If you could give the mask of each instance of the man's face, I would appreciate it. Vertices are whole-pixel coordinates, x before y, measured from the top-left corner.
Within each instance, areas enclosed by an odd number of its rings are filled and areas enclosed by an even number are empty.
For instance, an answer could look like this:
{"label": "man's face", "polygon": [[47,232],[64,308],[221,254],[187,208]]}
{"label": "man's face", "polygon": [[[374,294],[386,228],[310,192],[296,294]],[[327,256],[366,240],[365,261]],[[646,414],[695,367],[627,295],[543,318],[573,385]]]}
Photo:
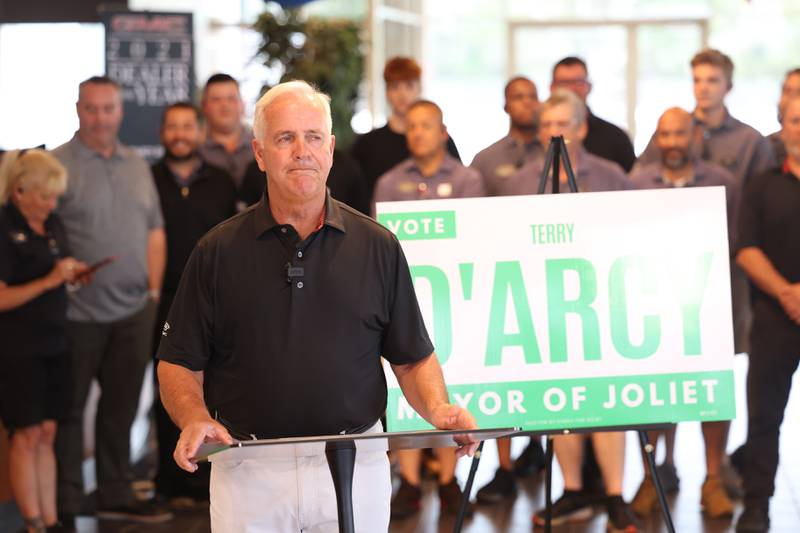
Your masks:
{"label": "man's face", "polygon": [[557,67],[554,72],[551,87],[551,92],[557,88],[563,88],[571,91],[577,95],[585,103],[592,86],[588,79],[588,75],[585,69],[579,64],[573,65],[562,65]]}
{"label": "man's face", "polygon": [[717,109],[724,105],[724,99],[730,89],[726,78],[722,68],[708,64],[700,64],[692,68],[694,94],[696,101],[696,108],[703,110],[710,110]]}
{"label": "man's face", "polygon": [[259,168],[267,174],[270,194],[277,193],[281,198],[296,202],[306,202],[325,195],[326,180],[331,167],[335,140],[329,132],[323,107],[318,102],[310,100],[308,96],[296,93],[287,93],[274,100],[265,111],[266,129],[263,139],[253,139],[253,147]]}
{"label": "man's face", "polygon": [[203,112],[205,116],[210,130],[215,132],[228,133],[236,131],[240,126],[244,110],[244,106],[239,93],[238,85],[234,82],[214,82],[206,88],[202,103]]}
{"label": "man's face", "polygon": [[656,133],[656,144],[660,151],[663,166],[670,169],[681,169],[690,161],[690,150],[692,125],[690,116],[667,112],[659,120]]}
{"label": "man's face", "polygon": [[545,147],[549,146],[551,137],[563,135],[569,150],[573,151],[577,149],[576,144],[582,142],[586,135],[587,127],[585,123],[581,124],[577,123],[573,114],[571,106],[565,104],[561,104],[542,110],[541,114],[538,133],[541,144]]}
{"label": "man's face", "polygon": [[509,87],[506,94],[506,99],[505,110],[508,114],[513,127],[521,129],[535,129],[538,120],[539,104],[537,89],[535,85],[530,81],[526,80],[518,80]]}
{"label": "man's face", "polygon": [[427,105],[421,105],[415,107],[408,112],[406,118],[406,135],[408,147],[412,157],[416,159],[422,159],[444,153],[448,135],[438,112],[434,107]]}
{"label": "man's face", "polygon": [[81,88],[76,106],[79,120],[79,133],[90,145],[103,146],[113,145],[116,141],[123,115],[121,96],[117,88],[111,84],[93,83],[88,83]]}
{"label": "man's face", "polygon": [[185,161],[194,157],[200,142],[200,127],[194,110],[182,108],[174,108],[167,112],[161,130],[161,139],[167,158],[174,161]]}
{"label": "man's face", "polygon": [[784,143],[788,156],[797,163],[800,163],[800,98],[796,97],[787,102],[784,112],[781,134],[781,138]]}
{"label": "man's face", "polygon": [[791,98],[800,96],[800,74],[793,74],[787,77],[782,87],[782,91],[779,106],[780,114],[782,114],[787,102]]}
{"label": "man's face", "polygon": [[401,80],[397,81],[388,82],[386,89],[386,96],[393,113],[400,116],[405,116],[411,104],[420,98],[421,90],[421,85],[419,80]]}

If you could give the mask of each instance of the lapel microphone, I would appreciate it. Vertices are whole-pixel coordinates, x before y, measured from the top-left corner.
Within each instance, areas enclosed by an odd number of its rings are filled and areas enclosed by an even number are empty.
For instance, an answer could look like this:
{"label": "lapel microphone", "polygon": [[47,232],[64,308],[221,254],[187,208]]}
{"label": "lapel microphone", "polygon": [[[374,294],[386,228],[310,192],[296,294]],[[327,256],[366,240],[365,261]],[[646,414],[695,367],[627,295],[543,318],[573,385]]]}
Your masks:
{"label": "lapel microphone", "polygon": [[304,267],[296,267],[292,266],[291,262],[287,262],[285,266],[286,266],[287,283],[290,284],[296,279],[301,279],[304,275]]}

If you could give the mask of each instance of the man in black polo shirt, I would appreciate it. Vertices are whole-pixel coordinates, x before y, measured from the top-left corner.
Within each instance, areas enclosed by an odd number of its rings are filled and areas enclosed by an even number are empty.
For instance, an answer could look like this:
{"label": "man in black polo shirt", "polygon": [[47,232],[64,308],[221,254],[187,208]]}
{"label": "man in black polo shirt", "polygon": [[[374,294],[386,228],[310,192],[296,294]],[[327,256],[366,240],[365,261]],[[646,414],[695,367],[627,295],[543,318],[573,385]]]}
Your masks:
{"label": "man in black polo shirt", "polygon": [[[163,113],[160,134],[165,156],[153,165],[152,169],[163,215],[167,240],[167,261],[157,316],[154,354],[157,349],[161,330],[173,301],[182,272],[194,246],[207,231],[236,212],[237,191],[230,176],[224,171],[201,160],[198,153],[201,135],[199,110],[190,102],[178,102],[167,107]],[[154,402],[156,418],[159,456],[158,469],[155,479],[156,493],[178,506],[191,504],[195,500],[205,500],[208,496],[208,465],[204,465],[199,475],[192,476],[180,470],[172,459],[172,453],[180,431],[171,421],[157,396]]]}
{"label": "man in black polo shirt", "polygon": [[[619,127],[594,115],[589,108],[587,120],[588,129],[583,145],[588,152],[619,164],[626,172],[630,171],[636,159],[632,143],[627,134]],[[552,74],[551,91],[560,88],[569,90],[576,94],[586,104],[592,85],[588,75],[588,68],[585,62],[577,57],[570,56],[563,59],[555,64]]]}
{"label": "man in black polo shirt", "polygon": [[[267,92],[256,106],[254,152],[262,170],[269,175],[266,194],[259,203],[212,230],[199,243],[188,262],[164,331],[158,355],[161,392],[165,407],[182,431],[174,456],[178,465],[190,472],[198,467],[189,460],[204,440],[231,442],[231,433],[266,438],[380,430],[379,418],[386,407],[386,386],[380,355],[389,361],[408,400],[421,416],[438,428],[475,428],[475,421],[467,411],[449,403],[440,368],[419,310],[407,264],[397,239],[381,225],[329,197],[325,186],[334,147],[328,98],[302,81],[283,83]],[[337,523],[335,497],[322,446],[297,445],[285,455],[257,461],[212,463],[211,492],[211,520],[214,531],[262,531],[335,530]],[[385,452],[357,454],[353,488],[355,523],[358,531],[387,531],[391,488]]]}
{"label": "man in black polo shirt", "polygon": [[764,532],[769,530],[769,500],[774,492],[774,481],[779,459],[779,433],[791,388],[792,378],[800,360],[800,106],[800,96],[788,99],[784,109],[781,134],[787,154],[782,166],[752,178],[747,183],[740,208],[737,261],[753,284],[753,318],[747,382],[748,432],[745,448],[743,480],[745,496],[745,509],[737,523],[736,532]]}

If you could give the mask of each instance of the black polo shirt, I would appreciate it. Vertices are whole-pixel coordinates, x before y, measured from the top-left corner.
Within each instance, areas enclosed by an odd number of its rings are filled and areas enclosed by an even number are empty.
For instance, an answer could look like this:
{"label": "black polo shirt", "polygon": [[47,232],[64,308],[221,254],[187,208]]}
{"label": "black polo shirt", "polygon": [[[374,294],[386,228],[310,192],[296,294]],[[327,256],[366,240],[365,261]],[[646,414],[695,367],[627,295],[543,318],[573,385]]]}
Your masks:
{"label": "black polo shirt", "polygon": [[[70,253],[63,225],[55,214],[51,214],[45,223],[45,235],[39,235],[32,230],[26,220],[12,202],[0,208],[0,280],[9,286],[21,285],[45,276],[53,269],[57,260],[68,257]],[[67,341],[65,331],[67,300],[65,286],[61,285],[14,309],[0,313],[0,355],[9,356],[56,355],[67,350]]]}
{"label": "black polo shirt", "polygon": [[633,145],[627,133],[617,126],[596,116],[589,111],[587,119],[587,135],[583,142],[584,148],[589,152],[603,158],[618,163],[626,172],[630,172],[636,159]]}
{"label": "black polo shirt", "polygon": [[[788,167],[784,164],[783,168],[778,167],[750,179],[746,184],[739,211],[738,228],[739,249],[750,247],[757,247],[765,254],[778,272],[791,283],[800,283],[800,179],[789,171]],[[793,324],[783,312],[778,301],[754,286],[753,296],[756,302],[762,301],[770,306],[777,316],[783,316],[789,326]]]}
{"label": "black polo shirt", "polygon": [[229,175],[223,170],[204,162],[190,178],[185,185],[180,185],[164,160],[163,158],[151,167],[160,201],[167,241],[167,260],[162,290],[169,292],[176,291],[182,271],[197,241],[214,226],[236,213],[237,191]]}
{"label": "black polo shirt", "polygon": [[216,410],[234,429],[263,438],[327,434],[350,430],[377,421],[386,407],[386,384],[379,356],[399,365],[420,361],[434,351],[419,310],[406,260],[396,237],[378,223],[328,196],[323,226],[301,243],[292,226],[278,225],[270,213],[266,195],[259,203],[213,229],[199,243],[188,262],[164,330],[157,358],[197,371],[204,370],[204,397],[212,415]]}

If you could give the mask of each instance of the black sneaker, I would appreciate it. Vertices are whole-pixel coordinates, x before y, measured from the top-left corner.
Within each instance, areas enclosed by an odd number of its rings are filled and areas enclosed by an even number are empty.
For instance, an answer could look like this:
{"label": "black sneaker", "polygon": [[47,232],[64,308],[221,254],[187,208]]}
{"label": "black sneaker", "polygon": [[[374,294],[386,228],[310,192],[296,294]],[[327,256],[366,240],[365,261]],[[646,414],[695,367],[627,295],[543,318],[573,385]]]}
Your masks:
{"label": "black sneaker", "polygon": [[516,484],[513,473],[502,468],[498,468],[492,481],[477,491],[476,498],[479,503],[494,504],[499,502],[514,495],[516,491]]}
{"label": "black sneaker", "polygon": [[742,513],[737,520],[735,529],[736,533],[755,533],[768,532],[770,527],[770,523],[768,505],[754,505],[746,503]]}
{"label": "black sneaker", "polygon": [[421,490],[419,487],[415,487],[408,483],[405,479],[401,477],[401,483],[394,497],[391,502],[391,519],[398,519],[405,518],[414,514],[420,510]]}
{"label": "black sneaker", "polygon": [[[561,497],[553,504],[552,508],[551,525],[556,526],[574,522],[585,521],[591,518],[593,513],[592,508],[582,491],[565,490]],[[533,519],[534,526],[541,527],[545,525],[546,519],[546,511],[543,509],[534,514]]]}
{"label": "black sneaker", "polygon": [[609,496],[606,501],[607,521],[606,531],[612,533],[636,533],[640,531],[641,525],[635,517],[629,506],[621,496]]}
{"label": "black sneaker", "polygon": [[172,520],[174,514],[162,505],[152,500],[138,501],[128,505],[102,508],[97,510],[96,515],[99,519],[127,521],[149,524],[166,522]]}
{"label": "black sneaker", "polygon": [[680,480],[675,465],[670,463],[665,462],[655,467],[663,491],[667,494],[673,493],[678,491],[680,487]]}
{"label": "black sneaker", "polygon": [[[457,515],[463,505],[464,495],[456,479],[454,477],[447,485],[438,485],[438,490],[442,514]],[[467,501],[465,516],[469,517],[473,515],[473,509],[471,504]]]}
{"label": "black sneaker", "polygon": [[513,471],[516,476],[521,477],[535,476],[539,472],[543,470],[545,466],[545,452],[543,448],[539,437],[532,437],[530,443],[521,454],[514,462],[513,467]]}

